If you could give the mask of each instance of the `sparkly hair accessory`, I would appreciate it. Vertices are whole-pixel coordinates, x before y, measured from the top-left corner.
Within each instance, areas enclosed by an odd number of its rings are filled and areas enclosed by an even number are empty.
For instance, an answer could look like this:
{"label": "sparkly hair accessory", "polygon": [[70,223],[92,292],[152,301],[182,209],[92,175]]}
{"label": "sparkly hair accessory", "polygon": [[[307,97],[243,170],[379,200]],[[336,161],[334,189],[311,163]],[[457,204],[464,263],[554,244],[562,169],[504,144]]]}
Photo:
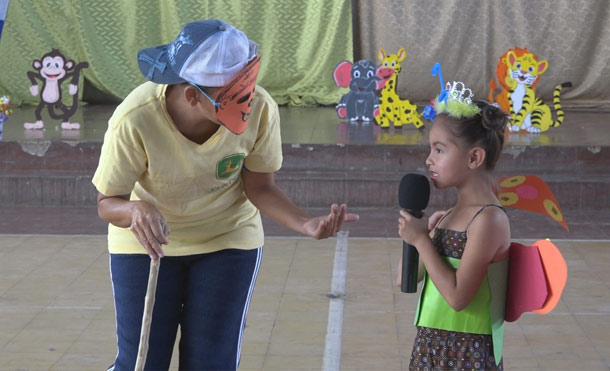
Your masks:
{"label": "sparkly hair accessory", "polygon": [[423,116],[432,121],[433,121],[437,113],[445,113],[454,118],[459,119],[472,117],[480,113],[479,107],[473,103],[474,94],[471,89],[467,88],[463,82],[457,81],[444,83],[442,75],[442,71],[440,63],[436,62],[433,67],[431,72],[432,76],[438,76],[441,88],[441,92],[436,98],[431,100],[429,105],[424,108]]}
{"label": "sparkly hair accessory", "polygon": [[480,109],[473,101],[474,94],[471,89],[467,88],[463,82],[455,81],[452,83],[448,82],[444,90],[435,101],[434,108],[437,113],[445,113],[454,118],[459,119],[472,117],[480,113]]}
{"label": "sparkly hair accessory", "polygon": [[[458,81],[454,81],[453,84],[447,81],[446,88],[450,91],[448,96],[450,99],[454,99],[459,101],[463,103],[470,104],[472,103],[472,98],[474,95],[471,89],[467,88],[463,82]],[[466,92],[468,95],[466,96]]]}

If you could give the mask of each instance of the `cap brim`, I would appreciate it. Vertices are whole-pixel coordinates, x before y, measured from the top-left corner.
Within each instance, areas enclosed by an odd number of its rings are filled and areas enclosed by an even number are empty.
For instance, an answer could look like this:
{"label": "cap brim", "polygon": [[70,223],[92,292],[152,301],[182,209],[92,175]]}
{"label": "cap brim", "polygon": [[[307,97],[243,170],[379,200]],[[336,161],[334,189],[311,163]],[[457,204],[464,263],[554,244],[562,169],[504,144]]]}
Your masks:
{"label": "cap brim", "polygon": [[187,81],[178,76],[177,72],[172,69],[169,62],[167,50],[168,48],[168,44],[159,46],[140,50],[138,53],[138,66],[143,76],[153,82],[161,84],[177,84],[186,82]]}

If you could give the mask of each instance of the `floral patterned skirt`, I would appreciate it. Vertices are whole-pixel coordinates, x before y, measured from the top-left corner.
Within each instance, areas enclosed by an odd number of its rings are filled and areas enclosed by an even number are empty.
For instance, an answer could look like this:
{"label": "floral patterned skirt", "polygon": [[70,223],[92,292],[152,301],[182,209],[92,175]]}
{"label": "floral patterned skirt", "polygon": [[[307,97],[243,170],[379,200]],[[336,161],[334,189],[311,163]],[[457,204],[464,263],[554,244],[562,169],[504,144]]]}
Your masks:
{"label": "floral patterned skirt", "polygon": [[493,351],[492,336],[434,329],[423,327],[417,327],[417,334],[415,338],[409,368],[411,370],[503,370],[502,360],[496,367]]}

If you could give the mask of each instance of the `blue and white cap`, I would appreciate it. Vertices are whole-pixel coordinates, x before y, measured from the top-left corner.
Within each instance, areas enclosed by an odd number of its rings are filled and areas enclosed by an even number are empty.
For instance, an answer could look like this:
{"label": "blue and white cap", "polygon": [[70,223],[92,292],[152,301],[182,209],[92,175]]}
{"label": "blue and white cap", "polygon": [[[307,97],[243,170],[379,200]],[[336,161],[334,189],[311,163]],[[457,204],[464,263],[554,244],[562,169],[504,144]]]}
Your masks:
{"label": "blue and white cap", "polygon": [[9,0],[0,0],[0,38],[2,34],[2,31],[6,17],[9,4]]}
{"label": "blue and white cap", "polygon": [[248,39],[243,32],[224,22],[217,20],[203,20],[186,24],[172,43],[155,47],[139,50],[138,55],[138,64],[141,72],[148,80],[162,84],[175,84],[188,82],[207,87],[215,87],[224,86],[256,56],[257,50],[257,44]]}

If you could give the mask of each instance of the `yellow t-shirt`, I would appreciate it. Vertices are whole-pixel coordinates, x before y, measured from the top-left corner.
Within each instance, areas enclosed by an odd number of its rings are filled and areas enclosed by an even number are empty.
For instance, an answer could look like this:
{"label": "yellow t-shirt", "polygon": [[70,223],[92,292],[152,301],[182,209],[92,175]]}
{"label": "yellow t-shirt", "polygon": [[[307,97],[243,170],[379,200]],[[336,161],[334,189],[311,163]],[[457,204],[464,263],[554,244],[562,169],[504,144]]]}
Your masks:
{"label": "yellow t-shirt", "polygon": [[[154,204],[166,219],[170,227],[169,244],[163,248],[166,256],[178,256],[205,253],[229,248],[254,249],[263,245],[263,229],[259,212],[244,194],[241,174],[242,165],[254,172],[275,172],[281,167],[282,157],[278,105],[262,87],[257,86],[252,100],[249,125],[242,135],[235,135],[222,126],[204,143],[200,145],[187,139],[178,131],[166,110],[165,93],[167,85],[146,82],[133,90],[117,108],[110,119],[102,148],[98,166],[92,181],[98,191],[107,196],[131,194],[131,200],[143,200]],[[109,224],[108,241],[110,253],[146,253],[131,230]]]}

